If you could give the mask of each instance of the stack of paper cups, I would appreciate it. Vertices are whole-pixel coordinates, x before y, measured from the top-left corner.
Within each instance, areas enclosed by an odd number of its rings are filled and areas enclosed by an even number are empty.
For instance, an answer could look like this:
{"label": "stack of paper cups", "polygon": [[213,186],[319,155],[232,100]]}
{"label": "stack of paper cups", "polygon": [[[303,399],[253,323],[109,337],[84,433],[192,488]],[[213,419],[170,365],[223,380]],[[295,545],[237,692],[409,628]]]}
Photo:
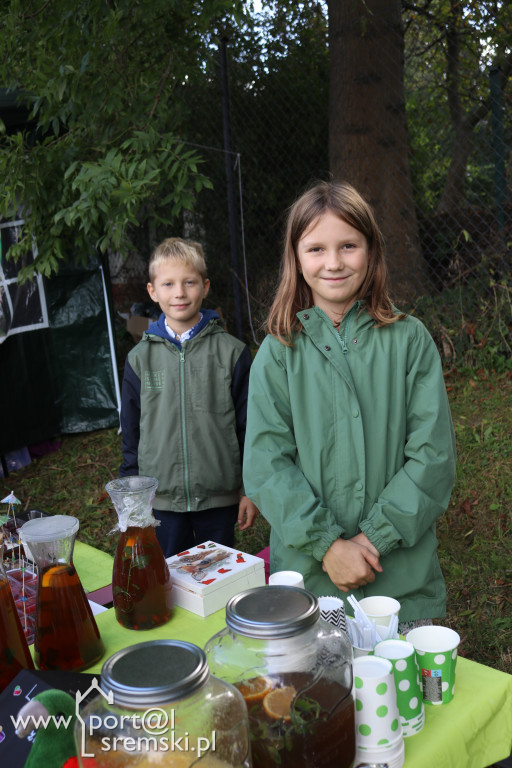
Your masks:
{"label": "stack of paper cups", "polygon": [[374,649],[375,656],[386,658],[392,662],[398,708],[404,737],[410,737],[422,730],[425,720],[422,686],[414,646],[405,640],[395,639],[388,639],[377,644]]}
{"label": "stack of paper cups", "polygon": [[356,763],[385,763],[390,768],[402,768],[404,761],[404,744],[393,674],[393,667],[389,660],[374,656],[362,656],[354,659],[354,687],[356,702]]}

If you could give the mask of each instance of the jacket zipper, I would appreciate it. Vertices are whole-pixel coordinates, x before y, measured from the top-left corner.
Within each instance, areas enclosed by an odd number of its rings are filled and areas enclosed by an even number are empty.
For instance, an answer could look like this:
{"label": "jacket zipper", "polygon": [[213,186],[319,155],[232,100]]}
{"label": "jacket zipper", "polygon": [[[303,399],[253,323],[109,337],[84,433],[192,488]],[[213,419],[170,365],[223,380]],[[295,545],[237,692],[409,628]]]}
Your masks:
{"label": "jacket zipper", "polygon": [[184,367],[185,359],[185,354],[183,348],[179,350],[180,360],[180,387],[181,403],[182,425],[184,460],[185,482],[185,488],[187,503],[187,511],[191,512],[188,463],[187,437],[186,428],[185,405],[185,371]]}
{"label": "jacket zipper", "polygon": [[345,322],[344,335],[343,340],[341,337],[339,332],[336,333],[336,336],[342,349],[344,355],[348,355],[348,342],[347,344],[348,338],[349,326],[353,309],[351,308],[346,318]]}

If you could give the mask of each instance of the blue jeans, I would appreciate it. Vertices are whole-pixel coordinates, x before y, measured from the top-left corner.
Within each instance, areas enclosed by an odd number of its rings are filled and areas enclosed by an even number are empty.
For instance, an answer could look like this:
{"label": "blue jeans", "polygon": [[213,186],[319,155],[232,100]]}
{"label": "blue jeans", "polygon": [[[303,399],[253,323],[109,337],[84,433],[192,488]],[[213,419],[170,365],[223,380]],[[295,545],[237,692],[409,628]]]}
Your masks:
{"label": "blue jeans", "polygon": [[161,522],[155,529],[156,535],[166,558],[210,540],[216,543],[234,548],[234,527],[238,517],[238,504],[226,507],[214,508],[197,512],[188,512],[182,513],[153,509],[154,517]]}

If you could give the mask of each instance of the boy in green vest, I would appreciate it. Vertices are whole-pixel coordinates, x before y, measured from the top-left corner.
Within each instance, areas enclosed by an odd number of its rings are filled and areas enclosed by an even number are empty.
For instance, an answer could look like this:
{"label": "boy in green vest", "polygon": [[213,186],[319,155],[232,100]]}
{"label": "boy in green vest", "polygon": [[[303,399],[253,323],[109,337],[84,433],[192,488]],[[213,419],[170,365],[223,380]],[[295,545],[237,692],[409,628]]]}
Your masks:
{"label": "boy in green vest", "polygon": [[168,238],[156,248],[150,259],[148,291],[152,300],[159,304],[162,313],[127,356],[122,391],[121,421],[123,462],[120,468],[120,476],[141,474],[156,477],[159,483],[154,502],[154,515],[161,523],[155,529],[166,558],[208,540],[233,547],[235,523],[242,530],[251,527],[259,510],[243,493],[241,471],[245,434],[248,384],[252,357],[247,346],[224,330],[218,312],[200,307],[210,288],[203,251],[198,243],[177,238]]}

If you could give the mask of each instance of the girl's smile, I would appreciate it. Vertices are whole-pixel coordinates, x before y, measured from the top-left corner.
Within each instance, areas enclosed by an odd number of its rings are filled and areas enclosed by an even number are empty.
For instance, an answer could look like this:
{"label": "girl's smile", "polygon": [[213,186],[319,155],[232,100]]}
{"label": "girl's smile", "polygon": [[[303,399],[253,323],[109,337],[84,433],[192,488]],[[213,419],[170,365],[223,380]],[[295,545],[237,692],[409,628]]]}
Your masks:
{"label": "girl's smile", "polygon": [[297,253],[299,268],[306,282],[311,288],[314,303],[326,313],[334,322],[338,322],[354,303],[367,272],[368,266],[368,244],[365,236],[331,211],[327,211],[318,218],[299,240],[297,247]]}

